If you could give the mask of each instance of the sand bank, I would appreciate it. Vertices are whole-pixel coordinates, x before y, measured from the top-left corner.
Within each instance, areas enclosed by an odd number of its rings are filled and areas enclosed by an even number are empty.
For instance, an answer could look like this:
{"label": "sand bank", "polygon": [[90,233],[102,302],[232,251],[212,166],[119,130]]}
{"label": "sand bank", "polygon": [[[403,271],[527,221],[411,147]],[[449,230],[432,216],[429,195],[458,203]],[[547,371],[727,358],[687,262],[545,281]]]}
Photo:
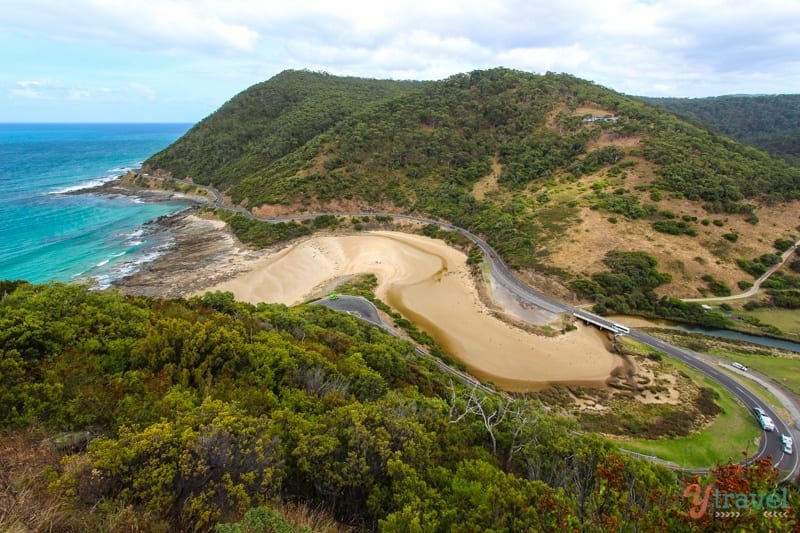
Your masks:
{"label": "sand bank", "polygon": [[248,271],[207,289],[229,291],[239,299],[255,303],[266,301],[293,305],[325,292],[331,280],[353,274],[371,272],[378,278],[377,296],[399,310],[431,335],[451,353],[467,365],[472,373],[509,390],[535,390],[552,381],[591,383],[603,382],[621,361],[606,349],[603,335],[591,328],[585,328],[552,338],[538,336],[513,327],[492,316],[481,302],[465,262],[465,255],[440,241],[416,235],[394,232],[372,232],[358,235],[313,237],[291,245],[252,263]]}

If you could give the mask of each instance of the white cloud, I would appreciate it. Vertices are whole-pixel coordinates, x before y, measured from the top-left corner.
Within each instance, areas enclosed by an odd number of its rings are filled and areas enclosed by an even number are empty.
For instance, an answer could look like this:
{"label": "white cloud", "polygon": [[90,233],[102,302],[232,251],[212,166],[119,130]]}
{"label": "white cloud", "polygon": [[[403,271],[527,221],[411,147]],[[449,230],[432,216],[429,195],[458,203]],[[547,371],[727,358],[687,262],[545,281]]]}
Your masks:
{"label": "white cloud", "polygon": [[109,102],[125,102],[147,100],[153,101],[157,99],[157,95],[154,90],[143,84],[134,82],[115,86],[107,86],[93,87],[73,85],[54,79],[42,79],[40,80],[22,80],[15,83],[13,87],[9,90],[9,94],[16,99],[29,100],[59,100]]}
{"label": "white cloud", "polygon": [[[303,68],[370,77],[441,78],[459,72],[499,65],[539,72],[547,70],[569,72],[624,92],[641,94],[662,93],[691,96],[737,92],[796,92],[800,84],[797,49],[800,44],[800,2],[793,0],[609,0],[598,2],[579,0],[413,0],[364,4],[364,0],[295,0],[277,3],[260,0],[71,0],[28,0],[12,3],[0,12],[0,32],[21,32],[42,40],[65,40],[117,51],[123,60],[130,51],[150,58],[154,54],[182,59],[181,73],[247,84],[262,80],[286,68]],[[17,86],[14,90],[31,98],[43,94],[42,88]]]}
{"label": "white cloud", "polygon": [[210,4],[211,9],[203,9],[203,3],[180,0],[167,0],[155,2],[124,0],[75,0],[67,3],[57,0],[27,0],[4,8],[0,16],[0,24],[32,34],[50,38],[78,41],[86,39],[110,46],[120,46],[147,51],[179,52],[194,51],[209,52],[252,51],[258,40],[258,32],[244,24],[229,20],[230,14],[223,3]]}
{"label": "white cloud", "polygon": [[54,85],[52,81],[48,80],[23,80],[16,82],[15,86],[9,91],[12,96],[25,99],[32,99],[36,100],[43,99],[48,99],[52,97],[52,89],[58,85]]}

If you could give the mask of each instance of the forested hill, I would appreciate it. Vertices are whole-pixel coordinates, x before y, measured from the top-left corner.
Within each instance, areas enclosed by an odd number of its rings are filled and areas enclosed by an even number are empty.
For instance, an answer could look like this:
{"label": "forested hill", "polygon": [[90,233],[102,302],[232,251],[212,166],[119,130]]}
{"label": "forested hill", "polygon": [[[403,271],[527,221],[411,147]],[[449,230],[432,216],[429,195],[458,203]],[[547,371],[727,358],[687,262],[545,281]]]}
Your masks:
{"label": "forested hill", "polygon": [[800,94],[792,95],[726,96],[703,98],[641,98],[646,102],[707,126],[744,143],[750,144],[800,167]]}
{"label": "forested hill", "polygon": [[373,102],[397,96],[423,87],[426,83],[411,81],[389,81],[331,76],[327,74],[304,71],[285,71],[268,81],[254,85],[234,97],[214,113],[193,127],[181,140],[150,159],[147,164],[171,169],[176,175],[196,177],[200,181],[207,182],[213,175],[215,183],[222,186],[234,184],[242,177],[262,170],[280,158],[289,154],[354,112],[361,110]]}
{"label": "forested hill", "polygon": [[[780,203],[800,198],[800,170],[757,150],[691,124],[639,100],[563,73],[539,75],[500,68],[455,75],[442,81],[422,83],[366,80],[305,72],[285,72],[238,95],[163,152],[146,161],[145,169],[167,169],[177,178],[192,177],[196,182],[213,184],[256,213],[347,210],[366,207],[399,211],[413,211],[445,219],[485,236],[514,267],[546,269],[566,280],[598,271],[606,252],[613,249],[642,250],[655,255],[675,281],[660,289],[674,295],[697,295],[697,280],[706,275],[730,285],[750,278],[735,262],[773,251],[769,243],[778,238],[792,239],[797,222]],[[751,228],[763,219],[759,232]]]}

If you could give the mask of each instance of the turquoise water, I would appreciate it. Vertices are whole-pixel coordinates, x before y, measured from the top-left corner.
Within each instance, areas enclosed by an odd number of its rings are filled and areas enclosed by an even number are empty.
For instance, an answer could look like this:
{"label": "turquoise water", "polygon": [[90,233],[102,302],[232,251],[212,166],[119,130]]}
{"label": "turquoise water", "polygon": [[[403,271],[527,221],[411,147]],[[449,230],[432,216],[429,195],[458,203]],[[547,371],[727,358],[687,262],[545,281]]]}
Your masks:
{"label": "turquoise water", "polygon": [[186,208],[182,203],[144,203],[134,197],[114,197],[91,194],[63,194],[85,189],[124,174],[128,169],[138,167],[146,158],[170,144],[188,130],[191,124],[0,124],[0,279],[24,279],[32,282],[90,280],[103,288],[114,279],[132,273],[142,264],[164,253],[171,244],[168,234],[156,231],[147,221]]}

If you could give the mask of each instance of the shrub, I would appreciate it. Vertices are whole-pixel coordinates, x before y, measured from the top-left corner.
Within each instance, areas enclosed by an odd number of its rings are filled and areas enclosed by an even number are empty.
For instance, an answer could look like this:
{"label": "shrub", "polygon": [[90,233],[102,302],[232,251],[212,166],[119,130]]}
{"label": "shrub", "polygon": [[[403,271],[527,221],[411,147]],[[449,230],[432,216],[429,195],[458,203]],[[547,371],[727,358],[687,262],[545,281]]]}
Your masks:
{"label": "shrub", "polygon": [[723,282],[714,278],[714,277],[709,274],[705,274],[701,279],[707,283],[710,291],[716,296],[729,296],[731,293],[731,289]]}
{"label": "shrub", "polygon": [[667,220],[653,222],[652,226],[655,230],[660,232],[675,235],[680,235],[685,234],[691,236],[696,236],[697,232],[695,228],[683,221]]}
{"label": "shrub", "polygon": [[779,238],[774,241],[774,246],[778,251],[783,252],[787,251],[789,249],[794,245],[794,241],[790,239],[783,238]]}
{"label": "shrub", "polygon": [[781,291],[769,290],[768,293],[771,297],[771,301],[775,306],[790,309],[800,309],[800,290],[791,290]]}
{"label": "shrub", "polygon": [[767,268],[758,260],[751,261],[743,258],[740,258],[736,260],[737,265],[743,270],[755,278],[759,277],[766,272]]}
{"label": "shrub", "polygon": [[313,226],[318,229],[327,228],[335,228],[338,224],[338,218],[334,215],[320,215],[315,217],[313,221]]}
{"label": "shrub", "polygon": [[724,226],[724,221],[723,221],[719,219],[716,219],[712,221],[714,225],[720,227]]}
{"label": "shrub", "polygon": [[736,233],[726,233],[722,235],[722,237],[729,241],[734,243],[738,241],[739,235]]}

